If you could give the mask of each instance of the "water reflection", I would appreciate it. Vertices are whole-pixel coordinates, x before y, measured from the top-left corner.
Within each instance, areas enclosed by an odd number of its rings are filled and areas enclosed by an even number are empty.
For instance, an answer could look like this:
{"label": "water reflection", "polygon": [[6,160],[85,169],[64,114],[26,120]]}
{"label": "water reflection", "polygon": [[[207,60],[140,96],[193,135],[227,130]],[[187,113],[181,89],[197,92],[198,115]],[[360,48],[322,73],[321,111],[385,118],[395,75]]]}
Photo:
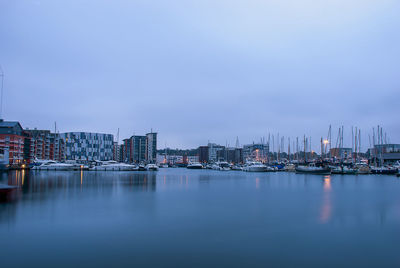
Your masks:
{"label": "water reflection", "polygon": [[76,189],[85,190],[102,189],[125,188],[129,190],[142,191],[156,191],[156,174],[153,172],[142,172],[130,173],[116,172],[98,173],[87,171],[65,172],[54,172],[48,171],[44,172],[26,171],[25,170],[19,171],[18,170],[2,174],[0,181],[0,183],[18,187],[18,190],[24,194],[33,193],[38,193],[43,194],[50,193],[54,191],[75,191]]}
{"label": "water reflection", "polygon": [[322,207],[320,217],[320,222],[322,223],[326,223],[330,220],[332,212],[332,208],[331,191],[331,177],[332,176],[328,175],[323,177],[323,192]]}
{"label": "water reflection", "polygon": [[[305,267],[321,267],[326,263],[321,260],[321,249],[332,256],[329,263],[338,260],[337,256],[353,256],[356,261],[347,266],[358,266],[360,258],[369,258],[378,246],[385,251],[384,260],[398,256],[396,245],[400,220],[400,180],[391,177],[373,176],[315,176],[281,172],[273,173],[220,172],[207,170],[163,169],[157,172],[28,172],[16,171],[0,174],[0,183],[18,186],[16,200],[0,203],[0,233],[2,249],[2,267],[10,267],[16,261],[21,262],[14,267],[29,266],[32,259],[45,261],[48,267],[59,267],[60,260],[71,260],[67,267],[83,263],[90,263],[97,267],[123,263],[128,267],[142,267],[150,261],[154,261],[152,267],[162,267],[167,263],[176,263],[177,259],[187,257],[186,261],[179,259],[185,267],[193,267],[193,255],[199,256],[195,261],[208,260],[201,268],[215,262],[216,256],[226,257],[219,266],[255,266],[254,258],[265,266],[280,266],[288,257]],[[388,266],[378,257],[375,267]],[[375,246],[366,254],[365,241]],[[24,258],[16,258],[15,252],[24,252]],[[312,265],[311,260],[320,260],[319,265]],[[344,266],[333,263],[332,267]],[[148,256],[160,256],[163,258],[152,258]],[[292,267],[293,261],[285,266]],[[280,252],[284,246],[287,250]],[[302,263],[304,259],[311,261]]]}

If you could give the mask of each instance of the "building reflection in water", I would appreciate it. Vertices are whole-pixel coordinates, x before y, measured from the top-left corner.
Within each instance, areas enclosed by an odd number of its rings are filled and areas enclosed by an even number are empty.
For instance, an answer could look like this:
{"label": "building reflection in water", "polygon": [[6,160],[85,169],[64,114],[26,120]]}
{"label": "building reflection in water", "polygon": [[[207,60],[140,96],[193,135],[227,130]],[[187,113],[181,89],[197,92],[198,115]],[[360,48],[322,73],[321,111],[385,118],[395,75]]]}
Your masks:
{"label": "building reflection in water", "polygon": [[260,185],[260,178],[256,177],[255,181],[256,189],[259,189]]}
{"label": "building reflection in water", "polygon": [[23,196],[34,193],[40,193],[40,195],[25,197],[33,199],[39,196],[42,198],[53,191],[68,190],[68,193],[81,192],[87,190],[93,191],[97,189],[103,191],[109,189],[110,191],[114,188],[121,188],[129,190],[152,191],[156,191],[156,173],[152,172],[137,172],[133,173],[123,172],[104,172],[78,171],[71,172],[55,171],[35,171],[16,170],[3,173],[0,177],[0,183],[6,185],[17,186],[16,191],[21,192]]}
{"label": "building reflection in water", "polygon": [[326,223],[330,220],[332,215],[332,211],[331,188],[331,177],[332,176],[328,175],[323,177],[323,193],[322,206],[320,216],[320,222],[322,223]]}

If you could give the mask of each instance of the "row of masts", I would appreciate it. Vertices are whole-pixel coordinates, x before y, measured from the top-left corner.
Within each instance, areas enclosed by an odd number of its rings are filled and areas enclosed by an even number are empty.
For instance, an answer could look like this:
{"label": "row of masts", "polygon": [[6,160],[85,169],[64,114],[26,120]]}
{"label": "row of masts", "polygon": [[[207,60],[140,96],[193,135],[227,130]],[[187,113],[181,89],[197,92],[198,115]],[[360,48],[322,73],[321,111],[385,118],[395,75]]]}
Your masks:
{"label": "row of masts", "polygon": [[[312,149],[312,140],[311,136],[303,135],[302,140],[297,137],[293,138],[283,136],[278,133],[276,135],[269,133],[267,140],[265,137],[261,138],[261,143],[267,145],[271,156],[269,160],[276,161],[274,160],[280,161],[283,154],[290,160],[303,160],[307,161],[307,157],[312,157],[315,152]],[[336,151],[335,156],[339,159],[351,159],[357,162],[362,154],[362,132],[360,128],[352,126],[351,129],[351,154],[347,154],[349,148],[345,148],[345,131],[344,126],[339,126],[334,148]],[[372,127],[372,143],[371,141],[371,137],[369,134],[369,147],[372,155],[375,159],[379,157],[382,158],[383,152],[383,146],[375,146],[391,143],[386,132],[384,132],[382,127],[378,125],[376,129]],[[325,159],[332,159],[332,128],[330,124],[327,136],[320,139],[320,158]],[[237,140],[236,147],[238,147],[238,138]]]}

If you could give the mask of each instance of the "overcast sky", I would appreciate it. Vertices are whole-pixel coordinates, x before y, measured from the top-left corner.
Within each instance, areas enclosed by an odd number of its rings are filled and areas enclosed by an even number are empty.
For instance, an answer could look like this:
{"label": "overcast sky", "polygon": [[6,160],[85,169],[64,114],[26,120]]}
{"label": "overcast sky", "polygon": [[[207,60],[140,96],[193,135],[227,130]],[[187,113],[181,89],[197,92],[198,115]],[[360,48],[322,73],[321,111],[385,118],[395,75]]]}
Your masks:
{"label": "overcast sky", "polygon": [[151,128],[159,133],[158,147],[189,148],[205,144],[209,141],[233,145],[238,135],[241,144],[259,140],[270,133],[293,137],[306,135],[312,137],[317,151],[319,138],[327,135],[328,127],[332,123],[334,140],[340,125],[345,125],[345,143],[351,144],[351,126],[357,126],[363,130],[363,148],[368,147],[368,134],[375,125],[382,124],[392,142],[400,142],[400,1],[370,0],[310,0],[242,1],[226,0],[106,1],[94,0],[36,1],[0,0],[0,64],[4,72],[4,90],[3,117],[7,120],[19,120],[24,127],[46,129],[54,129],[55,120],[60,132],[73,131],[84,131],[116,134],[120,127],[120,139],[149,132]]}

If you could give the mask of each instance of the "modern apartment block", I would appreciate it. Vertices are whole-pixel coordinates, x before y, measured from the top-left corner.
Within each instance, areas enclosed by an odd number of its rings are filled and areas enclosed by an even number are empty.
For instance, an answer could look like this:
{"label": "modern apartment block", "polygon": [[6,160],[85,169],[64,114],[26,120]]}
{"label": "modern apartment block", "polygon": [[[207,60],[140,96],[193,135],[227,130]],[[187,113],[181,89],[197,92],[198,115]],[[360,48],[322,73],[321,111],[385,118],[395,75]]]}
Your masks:
{"label": "modern apartment block", "polygon": [[137,163],[144,162],[146,159],[146,136],[139,136],[135,135],[123,140],[123,160],[124,162],[133,163]]}
{"label": "modern apartment block", "polygon": [[220,161],[226,161],[230,163],[236,163],[234,164],[242,163],[243,161],[243,149],[241,148],[224,148],[221,150],[217,151],[217,159]]}
{"label": "modern apartment block", "polygon": [[269,145],[264,143],[252,143],[254,144],[244,145],[243,148],[243,159],[246,160],[259,161],[263,162],[268,161],[269,147]]}
{"label": "modern apartment block", "polygon": [[243,161],[243,149],[241,148],[227,148],[224,146],[212,143],[210,143],[206,146],[202,146],[198,147],[198,160],[202,163],[221,161],[226,161],[232,163],[242,163]]}
{"label": "modern apartment block", "polygon": [[24,158],[29,160],[31,163],[35,158],[38,159],[61,161],[65,160],[65,144],[63,140],[58,133],[51,133],[50,130],[40,130],[34,129],[32,130],[28,129],[23,130],[25,134],[24,151]]}
{"label": "modern apartment block", "polygon": [[24,159],[24,132],[22,126],[17,122],[5,121],[2,119],[0,119],[0,148],[9,153],[9,165],[19,164],[23,163]]}
{"label": "modern apartment block", "polygon": [[199,158],[199,162],[204,163],[210,162],[209,161],[209,147],[207,146],[200,146],[198,149]]}
{"label": "modern apartment block", "polygon": [[211,162],[215,162],[219,160],[217,154],[217,152],[224,149],[226,147],[213,143],[209,143],[208,146],[208,161]]}
{"label": "modern apartment block", "polygon": [[142,162],[155,163],[157,158],[157,133],[150,132],[145,135],[147,136],[141,136],[135,135],[123,140],[122,161],[130,163],[140,163]]}
{"label": "modern apartment block", "polygon": [[66,160],[83,160],[87,161],[102,160],[113,160],[113,135],[111,134],[92,133],[82,132],[69,132],[60,134],[63,139],[65,143],[65,154]]}
{"label": "modern apartment block", "polygon": [[121,156],[121,145],[118,144],[118,142],[113,142],[113,160],[119,162],[121,162],[122,161]]}
{"label": "modern apartment block", "polygon": [[157,148],[157,133],[151,132],[146,134],[146,161],[150,163],[154,163],[156,162]]}

